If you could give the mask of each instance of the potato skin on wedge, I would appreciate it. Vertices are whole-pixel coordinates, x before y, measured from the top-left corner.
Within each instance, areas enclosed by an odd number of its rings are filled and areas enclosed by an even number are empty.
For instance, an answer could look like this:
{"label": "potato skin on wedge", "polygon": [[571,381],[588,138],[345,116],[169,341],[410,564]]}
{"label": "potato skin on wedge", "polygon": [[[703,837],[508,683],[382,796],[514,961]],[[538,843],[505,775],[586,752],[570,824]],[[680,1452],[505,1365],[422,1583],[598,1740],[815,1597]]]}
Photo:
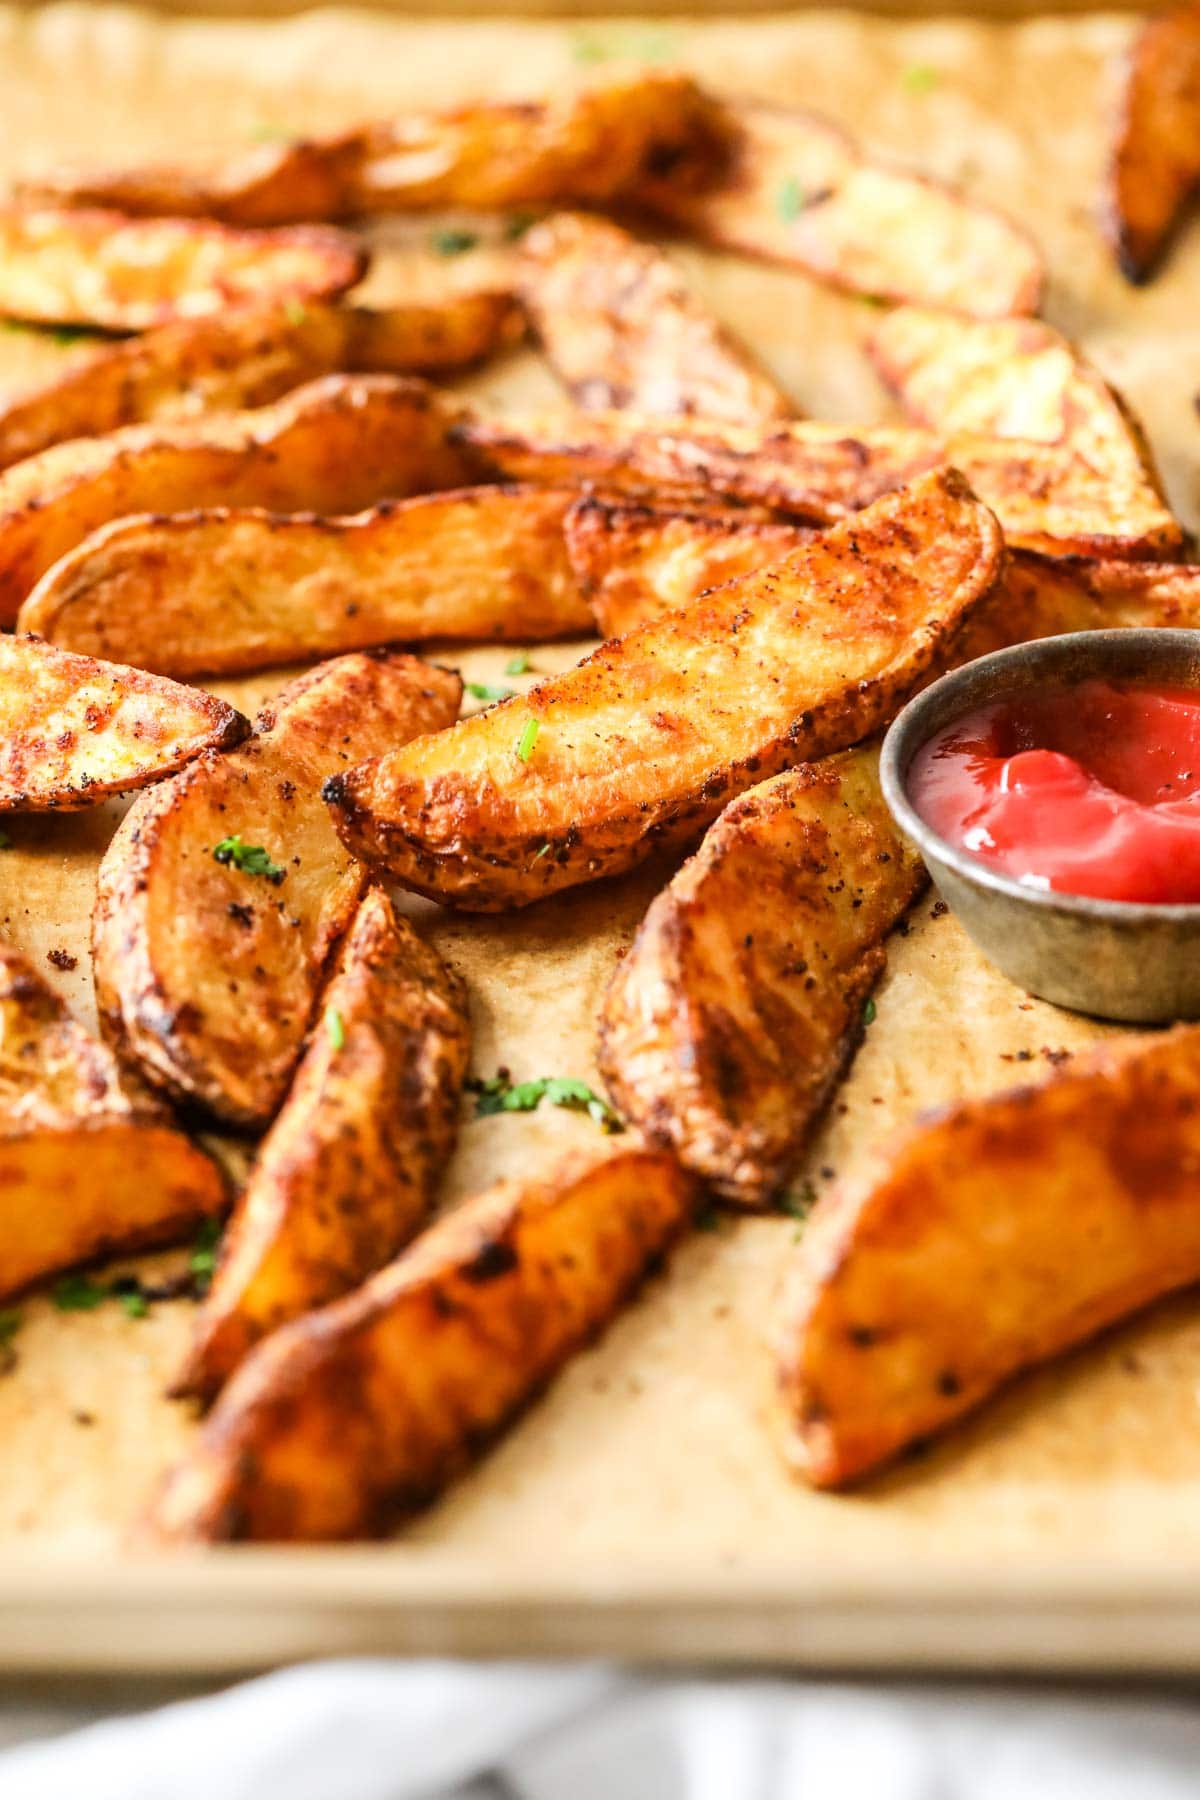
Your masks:
{"label": "potato skin on wedge", "polygon": [[566,551],[562,522],[575,497],[571,491],[497,486],[421,496],[344,519],[231,510],[122,518],[100,529],[47,571],[20,611],[22,625],[53,642],[129,660],[163,674],[238,673],[384,643],[453,638],[529,643],[592,630]]}
{"label": "potato skin on wedge", "polygon": [[1131,283],[1145,283],[1154,273],[1200,177],[1200,7],[1189,3],[1158,14],[1139,26],[1125,61],[1103,207],[1103,222],[1120,270]]}
{"label": "potato skin on wedge", "polygon": [[348,1292],[389,1261],[426,1222],[457,1133],[460,1098],[471,1046],[465,994],[459,981],[394,908],[381,888],[368,888],[340,949],[337,965],[320,998],[319,1013],[285,1104],[264,1142],[228,1229],[215,1279],[197,1319],[191,1349],[174,1391],[212,1398],[256,1343],[281,1325]]}
{"label": "potato skin on wedge", "polygon": [[878,748],[868,746],[786,771],[734,800],[710,828],[699,849],[655,900],[607,990],[600,1017],[599,1064],[615,1106],[652,1145],[671,1151],[718,1195],[745,1207],[766,1205],[792,1172],[810,1127],[862,1035],[862,1006],[886,964],[883,939],[925,883],[923,867],[892,822],[878,786]]}
{"label": "potato skin on wedge", "polygon": [[119,331],[141,331],[175,319],[219,312],[236,301],[257,298],[302,300],[338,295],[360,280],[367,266],[366,252],[353,238],[327,227],[304,226],[275,232],[235,231],[208,220],[161,218],[134,220],[114,211],[17,206],[0,208],[0,315],[45,323],[94,326]]}
{"label": "potato skin on wedge", "polygon": [[216,1165],[171,1124],[166,1112],[146,1097],[131,1098],[122,1090],[114,1057],[73,1019],[63,1002],[15,950],[0,943],[0,1297],[6,1297],[47,1276],[83,1260],[169,1241],[226,1206],[225,1183]]}
{"label": "potato skin on wedge", "polygon": [[0,811],[78,810],[172,774],[204,751],[233,747],[249,732],[248,722],[232,707],[208,694],[149,674],[139,667],[124,667],[56,649],[36,637],[0,635]]}
{"label": "potato skin on wedge", "polygon": [[237,1127],[265,1127],[286,1094],[331,952],[356,910],[367,876],[339,844],[320,798],[321,781],[330,772],[424,731],[438,731],[456,717],[462,692],[459,676],[399,653],[353,654],[319,666],[292,683],[258,717],[254,737],[233,752],[206,755],[135,802],[101,860],[92,941],[97,1000],[107,1037],[151,1083]]}
{"label": "potato skin on wedge", "polygon": [[955,472],[943,469],[808,544],[772,568],[712,591],[702,603],[604,645],[575,668],[456,726],[330,779],[325,790],[341,835],[355,854],[385,869],[407,887],[469,911],[522,906],[558,890],[629,869],[658,846],[687,842],[737,793],[788,766],[846,747],[880,728],[921,680],[953,654],[956,638],[998,575],[1004,553],[999,526]]}
{"label": "potato skin on wedge", "polygon": [[988,318],[1037,311],[1043,275],[1040,257],[1029,236],[1001,213],[931,179],[866,160],[840,128],[814,114],[758,102],[729,101],[719,105],[719,122],[729,142],[724,169],[715,181],[705,181],[678,159],[668,173],[643,183],[641,198],[650,208],[705,242],[798,267],[838,287],[879,299],[918,301]]}
{"label": "potato skin on wedge", "polygon": [[20,605],[44,572],[97,528],[128,514],[179,512],[206,506],[258,506],[281,512],[353,513],[381,500],[461,484],[464,461],[444,440],[452,413],[421,380],[381,376],[332,376],[300,388],[272,407],[167,424],[136,425],[91,440],[79,439],[55,446],[0,474],[0,623],[12,623]]}
{"label": "potato skin on wedge", "polygon": [[521,240],[518,291],[549,361],[578,405],[664,415],[692,413],[739,423],[783,419],[796,411],[762,369],[709,312],[663,253],[608,221],[583,213],[558,213],[536,225]]}
{"label": "potato skin on wedge", "polygon": [[32,391],[17,395],[0,407],[0,470],[74,437],[94,437],[129,425],[192,419],[207,413],[261,407],[303,384],[337,372],[420,373],[464,367],[514,339],[523,327],[512,299],[505,294],[480,292],[448,296],[437,303],[411,303],[376,310],[317,302],[271,301],[233,306],[219,315],[175,321],[128,340],[107,344]]}
{"label": "potato skin on wedge", "polygon": [[540,1180],[501,1183],[455,1208],[355,1293],[280,1330],[258,1347],[226,1388],[191,1453],[170,1478],[151,1514],[151,1529],[161,1540],[303,1541],[377,1536],[437,1494],[578,1349],[604,1328],[686,1225],[696,1205],[696,1186],[672,1158],[640,1147],[570,1155]]}
{"label": "potato skin on wedge", "polygon": [[834,1192],[821,1201],[800,1242],[782,1324],[780,1381],[790,1463],[810,1482],[827,1488],[853,1480],[966,1413],[1019,1371],[1054,1357],[1158,1297],[1200,1279],[1200,1030],[1189,1028],[1107,1044],[1042,1083],[959,1104],[928,1118],[880,1152],[875,1173],[859,1190]]}

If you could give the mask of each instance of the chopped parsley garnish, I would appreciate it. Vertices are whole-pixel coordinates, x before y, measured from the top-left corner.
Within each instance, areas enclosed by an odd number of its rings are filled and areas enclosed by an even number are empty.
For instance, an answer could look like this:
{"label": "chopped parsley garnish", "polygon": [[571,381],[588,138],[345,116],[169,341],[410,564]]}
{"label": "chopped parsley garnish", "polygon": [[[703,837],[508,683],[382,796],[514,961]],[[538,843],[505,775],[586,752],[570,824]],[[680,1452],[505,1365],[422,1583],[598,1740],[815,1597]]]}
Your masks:
{"label": "chopped parsley garnish", "polygon": [[80,341],[93,338],[99,335],[94,327],[64,324],[52,328],[50,335],[55,343],[64,346],[68,346]]}
{"label": "chopped parsley garnish", "polygon": [[535,215],[522,212],[513,214],[506,222],[503,231],[504,241],[513,242],[519,240],[536,222]]}
{"label": "chopped parsley garnish", "polygon": [[479,242],[478,234],[470,231],[449,228],[432,233],[430,239],[430,246],[439,255],[446,257],[453,257],[467,252],[475,248]]}
{"label": "chopped parsley garnish", "polygon": [[196,1298],[203,1298],[209,1288],[216,1268],[218,1248],[221,1236],[221,1225],[216,1219],[208,1219],[203,1222],[199,1229],[190,1254],[188,1265]]}
{"label": "chopped parsley garnish", "polygon": [[70,1274],[60,1279],[55,1285],[52,1294],[54,1304],[60,1311],[91,1311],[96,1309],[109,1297],[110,1289],[93,1281],[89,1277],[78,1274]]}
{"label": "chopped parsley garnish", "polygon": [[533,1112],[544,1101],[569,1110],[584,1111],[609,1134],[623,1133],[624,1127],[616,1111],[581,1079],[570,1077],[540,1077],[513,1085],[506,1070],[501,1070],[497,1075],[486,1080],[475,1080],[467,1084],[476,1097],[475,1117],[484,1117],[506,1112]]}
{"label": "chopped parsley garnish", "polygon": [[794,1238],[798,1241],[803,1234],[802,1228],[818,1198],[811,1181],[805,1180],[797,1190],[784,1193],[778,1197],[775,1203],[777,1212],[793,1219],[796,1223]]}
{"label": "chopped parsley garnish", "polygon": [[465,686],[467,692],[477,699],[485,701],[498,701],[511,697],[515,690],[509,687],[476,682],[467,682]]}
{"label": "chopped parsley garnish", "polygon": [[240,872],[257,877],[263,877],[276,886],[283,882],[286,872],[285,868],[273,862],[266,849],[261,846],[246,845],[239,834],[224,838],[212,850],[213,857],[220,864],[232,866]]}
{"label": "chopped parsley garnish", "polygon": [[17,1309],[0,1309],[0,1375],[10,1373],[17,1365],[17,1356],[14,1348],[13,1341],[22,1324],[22,1315]]}
{"label": "chopped parsley garnish", "polygon": [[862,1018],[864,1025],[868,1026],[875,1021],[877,1014],[876,1004],[874,998],[868,998],[863,1007],[862,1012]]}
{"label": "chopped parsley garnish", "polygon": [[549,852],[552,847],[549,840],[541,845],[534,855],[533,861],[539,860]]}
{"label": "chopped parsley garnish", "polygon": [[937,86],[941,78],[940,73],[936,68],[926,64],[912,64],[904,70],[902,76],[902,83],[906,91],[915,94],[927,93]]}
{"label": "chopped parsley garnish", "polygon": [[540,729],[539,722],[535,719],[530,719],[526,723],[516,747],[516,754],[522,762],[528,763],[537,741]]}
{"label": "chopped parsley garnish", "polygon": [[325,1008],[324,1020],[327,1032],[334,1051],[341,1051],[345,1044],[345,1032],[343,1019],[339,1010],[332,1006]]}
{"label": "chopped parsley garnish", "polygon": [[780,185],[776,198],[776,212],[779,219],[785,223],[793,222],[804,209],[806,198],[802,185],[796,177],[788,177]]}
{"label": "chopped parsley garnish", "polygon": [[517,676],[529,672],[531,665],[530,655],[528,651],[520,651],[511,658],[505,667],[504,674],[511,676]]}
{"label": "chopped parsley garnish", "polygon": [[593,32],[578,33],[573,42],[572,53],[576,63],[588,65],[621,58],[644,62],[671,60],[678,54],[678,34],[667,29],[647,29],[615,27],[601,35]]}
{"label": "chopped parsley garnish", "polygon": [[284,313],[287,320],[291,325],[298,327],[304,323],[308,317],[307,309],[301,302],[295,299],[288,299],[284,304]]}
{"label": "chopped parsley garnish", "polygon": [[144,1318],[148,1316],[150,1309],[147,1297],[138,1288],[120,1292],[116,1297],[123,1311],[130,1318]]}

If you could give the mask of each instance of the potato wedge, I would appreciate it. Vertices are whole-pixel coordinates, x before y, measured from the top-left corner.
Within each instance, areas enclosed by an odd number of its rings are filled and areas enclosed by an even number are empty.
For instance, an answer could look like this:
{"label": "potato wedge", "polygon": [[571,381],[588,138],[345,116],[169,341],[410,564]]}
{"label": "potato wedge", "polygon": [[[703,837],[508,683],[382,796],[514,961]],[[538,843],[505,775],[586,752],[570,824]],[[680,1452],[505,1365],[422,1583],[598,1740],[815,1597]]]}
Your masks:
{"label": "potato wedge", "polygon": [[1183,548],[1184,533],[1145,472],[1131,472],[1124,483],[1065,447],[973,434],[936,435],[916,428],[872,427],[857,429],[807,421],[757,429],[701,420],[651,419],[637,414],[599,413],[490,419],[476,415],[461,418],[450,428],[450,439],[476,460],[476,469],[511,480],[560,486],[594,484],[610,491],[704,507],[717,498],[771,509],[813,523],[828,523],[860,508],[932,468],[950,464],[962,471],[979,497],[997,513],[1009,543],[1058,555],[1166,556]]}
{"label": "potato wedge", "polygon": [[1125,64],[1104,200],[1104,226],[1121,272],[1133,283],[1145,282],[1153,274],[1200,178],[1200,5],[1186,4],[1166,11],[1144,22],[1134,37]]}
{"label": "potato wedge", "polygon": [[316,302],[270,301],[231,307],[220,315],[174,321],[133,339],[107,344],[43,385],[0,406],[0,470],[70,438],[98,436],[131,424],[192,419],[205,413],[263,407],[298,386],[334,372],[423,373],[462,368],[515,341],[524,326],[513,299],[502,293],[478,292],[448,296],[437,303],[410,303],[377,310]]}
{"label": "potato wedge", "polygon": [[0,1297],[6,1297],[47,1276],[83,1260],[165,1242],[224,1209],[228,1196],[218,1167],[171,1124],[165,1110],[146,1098],[131,1099],[122,1089],[112,1054],[74,1020],[61,1000],[14,949],[0,943]]}
{"label": "potato wedge", "polygon": [[1145,480],[1165,506],[1161,482],[1144,430],[1123,399],[1066,338],[1039,321],[1020,319],[980,322],[919,308],[901,307],[886,315],[867,345],[878,369],[915,421],[944,433],[980,433],[1059,445],[1080,456],[1095,472],[1109,471],[1118,490],[1133,491]]}
{"label": "potato wedge", "polygon": [[245,226],[267,226],[436,207],[502,208],[530,204],[601,202],[633,190],[646,173],[688,152],[701,177],[709,172],[719,141],[711,103],[684,74],[645,69],[540,101],[483,103],[439,113],[415,114],[354,129],[322,139],[270,145],[243,152],[206,172],[164,166],[102,172],[70,171],[28,179],[18,190],[27,199],[115,207],[126,213],[206,217]]}
{"label": "potato wedge", "polygon": [[319,795],[322,778],[331,770],[450,723],[458,712],[462,685],[457,675],[398,653],[353,654],[319,666],[289,685],[259,717],[254,737],[233,752],[207,755],[135,802],[101,861],[94,920],[94,968],[98,1006],[107,1036],[152,1084],[198,1104],[234,1127],[265,1127],[281,1102],[298,1058],[330,954],[356,910],[366,877],[339,844]]}
{"label": "potato wedge", "polygon": [[589,214],[559,212],[534,227],[522,238],[518,290],[548,359],[578,405],[588,408],[623,408],[659,415],[692,414],[739,423],[767,422],[793,416],[796,410],[760,367],[708,311],[664,254],[613,224]]}
{"label": "potato wedge", "polygon": [[569,1155],[544,1179],[499,1184],[453,1210],[355,1293],[285,1327],[258,1347],[226,1388],[191,1453],[170,1479],[152,1512],[152,1529],[163,1540],[326,1540],[381,1535],[402,1517],[432,1499],[579,1348],[605,1327],[685,1226],[695,1206],[695,1184],[672,1158],[640,1147]]}
{"label": "potato wedge", "polygon": [[1042,1083],[951,1107],[915,1127],[880,1155],[877,1172],[860,1190],[829,1194],[815,1212],[799,1247],[784,1322],[780,1378],[789,1460],[815,1486],[836,1486],[852,1480],[966,1413],[1017,1372],[1061,1353],[1165,1293],[1200,1279],[1200,1029],[1184,1029],[1109,1043]]}
{"label": "potato wedge", "polygon": [[789,1176],[821,1108],[861,1038],[863,1005],[887,962],[882,941],[927,880],[920,859],[894,827],[878,786],[878,747],[867,746],[786,771],[731,802],[706,835],[700,848],[656,898],[608,988],[600,1018],[599,1064],[616,1108],[654,1146],[671,1151],[717,1194],[742,1206],[765,1206]]}
{"label": "potato wedge", "polygon": [[992,599],[974,616],[965,633],[961,655],[963,662],[1011,644],[1068,632],[1114,628],[1200,628],[1200,565],[1048,558],[1020,551],[1013,556]]}
{"label": "potato wedge", "polygon": [[266,1138],[228,1230],[215,1280],[198,1317],[186,1363],[174,1391],[212,1398],[257,1342],[284,1323],[347,1293],[388,1262],[426,1222],[457,1133],[460,1098],[471,1046],[465,994],[459,981],[394,908],[381,888],[369,888],[344,939],[335,970],[321,997],[321,1012],[283,1108]]}
{"label": "potato wedge", "polygon": [[258,506],[285,512],[352,513],[377,501],[460,484],[465,469],[460,454],[445,443],[451,411],[422,381],[383,376],[332,376],[301,388],[270,408],[171,424],[126,427],[103,437],[60,444],[0,474],[0,624],[12,623],[22,601],[47,569],[101,525],[133,513],[182,511],[203,506]]}
{"label": "potato wedge", "polygon": [[360,281],[367,267],[367,253],[356,240],[331,228],[308,226],[270,232],[237,231],[205,220],[161,218],[134,221],[112,211],[9,206],[0,210],[0,315],[46,323],[89,325],[117,331],[140,331],[176,319],[220,312],[235,301],[257,298],[300,301],[340,294]]}
{"label": "potato wedge", "polygon": [[731,144],[720,178],[708,182],[683,159],[643,183],[640,197],[651,209],[705,242],[797,267],[840,288],[872,297],[942,306],[984,318],[1036,312],[1043,280],[1042,260],[1027,233],[997,211],[941,183],[866,159],[840,128],[813,114],[757,102],[723,102],[719,118]]}
{"label": "potato wedge", "polygon": [[111,796],[139,788],[175,772],[204,751],[231,748],[247,734],[250,725],[234,708],[210,695],[143,671],[57,650],[36,637],[0,635],[0,811],[77,810],[99,804]]}
{"label": "potato wedge", "polygon": [[785,767],[852,744],[880,727],[927,673],[952,654],[956,638],[1000,571],[1003,549],[999,526],[954,471],[932,473],[766,571],[723,586],[695,607],[607,643],[575,668],[458,725],[441,738],[426,738],[331,779],[324,788],[340,832],[354,853],[386,869],[405,885],[458,908],[496,910],[528,903],[558,890],[631,868],[659,845],[687,842],[737,793]]}
{"label": "potato wedge", "polygon": [[164,674],[237,673],[382,643],[446,638],[531,642],[592,630],[567,557],[562,523],[575,495],[548,489],[491,487],[422,496],[342,520],[230,510],[121,519],[95,533],[49,569],[20,611],[23,627],[70,648],[96,647]]}

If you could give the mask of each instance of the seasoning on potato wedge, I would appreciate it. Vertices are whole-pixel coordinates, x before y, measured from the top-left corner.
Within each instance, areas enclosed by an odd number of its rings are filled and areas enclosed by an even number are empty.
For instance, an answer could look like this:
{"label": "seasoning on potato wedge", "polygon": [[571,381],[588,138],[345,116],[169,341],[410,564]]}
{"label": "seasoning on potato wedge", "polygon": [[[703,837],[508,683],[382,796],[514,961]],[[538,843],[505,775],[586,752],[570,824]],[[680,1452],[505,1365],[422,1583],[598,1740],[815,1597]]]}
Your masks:
{"label": "seasoning on potato wedge", "polygon": [[48,570],[20,611],[21,625],[55,643],[126,659],[164,674],[237,673],[372,645],[443,638],[531,642],[591,631],[591,621],[567,557],[562,523],[576,496],[548,488],[488,487],[421,496],[344,519],[231,510],[122,518],[96,532]]}
{"label": "seasoning on potato wedge", "polygon": [[163,1540],[326,1540],[381,1535],[403,1515],[430,1501],[579,1348],[605,1327],[687,1224],[695,1205],[696,1185],[672,1158],[637,1146],[570,1155],[541,1178],[503,1182],[457,1207],[355,1293],[286,1326],[258,1347],[227,1386],[188,1457],[173,1474],[152,1511],[151,1528]]}
{"label": "seasoning on potato wedge", "polygon": [[272,232],[236,231],[208,220],[165,218],[133,220],[113,211],[11,206],[0,209],[0,315],[44,323],[92,326],[117,331],[141,331],[175,319],[219,312],[236,301],[258,298],[300,301],[338,295],[359,282],[368,264],[365,250],[352,237],[328,227],[300,227]]}
{"label": "seasoning on potato wedge", "polygon": [[718,421],[655,419],[618,412],[573,414],[496,419],[466,415],[451,426],[450,439],[476,460],[477,469],[516,481],[584,485],[690,507],[710,505],[715,498],[774,510],[813,523],[827,523],[853,512],[932,468],[949,464],[961,470],[980,499],[997,513],[1009,543],[1060,555],[1166,556],[1183,548],[1184,534],[1147,471],[1098,469],[1067,447],[975,434],[935,434],[913,427],[850,428],[812,421],[743,428]]}
{"label": "seasoning on potato wedge", "polygon": [[615,77],[544,100],[484,103],[368,124],[324,138],[247,149],[205,173],[172,166],[135,168],[104,173],[70,171],[28,179],[19,190],[26,198],[117,208],[126,213],[213,218],[244,226],[266,226],[435,207],[492,209],[533,204],[600,202],[634,191],[649,172],[684,154],[706,174],[720,141],[710,100],[684,74],[646,69]]}
{"label": "seasoning on potato wedge", "polygon": [[170,513],[205,506],[257,506],[284,512],[352,513],[381,500],[459,484],[465,472],[461,455],[445,442],[452,409],[418,378],[334,375],[301,388],[269,408],[175,423],[131,426],[102,437],[59,444],[0,474],[0,624],[13,622],[22,601],[49,567],[100,526],[131,513]]}
{"label": "seasoning on potato wedge", "polygon": [[173,1390],[211,1399],[256,1343],[287,1321],[346,1294],[394,1257],[426,1222],[456,1136],[460,1098],[471,1045],[462,985],[376,886],[368,889],[347,933],[286,1102],[265,1140],[227,1232],[215,1279],[199,1315],[185,1367]]}
{"label": "seasoning on potato wedge", "polygon": [[94,968],[98,1006],[108,1038],[147,1080],[235,1127],[264,1127],[279,1107],[300,1052],[330,955],[356,910],[367,876],[340,845],[319,795],[323,777],[424,731],[438,731],[456,717],[462,692],[459,676],[400,653],[352,654],[319,666],[290,684],[259,716],[254,737],[233,752],[204,755],[176,777],[139,797],[119,828],[100,865],[94,921]]}
{"label": "seasoning on potato wedge", "polygon": [[30,392],[20,393],[0,407],[0,470],[70,438],[98,436],[132,424],[193,419],[205,413],[255,408],[271,403],[295,387],[333,373],[424,373],[463,368],[513,341],[524,328],[514,301],[507,294],[480,291],[449,295],[436,302],[413,302],[373,309],[313,301],[266,301],[232,306],[218,315],[178,320],[127,340],[107,343]]}
{"label": "seasoning on potato wedge", "polygon": [[925,675],[943,665],[971,614],[999,574],[1004,549],[998,524],[955,472],[943,470],[921,478],[845,525],[834,528],[771,568],[712,591],[700,604],[607,643],[576,667],[455,726],[332,778],[324,790],[348,847],[418,892],[467,910],[502,910],[632,867],[658,846],[688,841],[736,794],[781,769],[852,744],[882,726]]}
{"label": "seasoning on potato wedge", "polygon": [[796,410],[760,367],[709,312],[663,253],[609,222],[589,214],[558,213],[536,225],[522,238],[518,291],[552,367],[580,406],[666,415],[694,413],[738,424],[792,417]]}
{"label": "seasoning on potato wedge", "polygon": [[1150,18],[1139,26],[1126,57],[1103,208],[1105,229],[1122,273],[1135,284],[1151,278],[1200,179],[1200,6],[1185,3]]}
{"label": "seasoning on potato wedge", "polygon": [[1200,1028],[1110,1042],[1039,1084],[957,1104],[933,1115],[886,1148],[862,1188],[832,1193],[820,1203],[801,1240],[782,1328],[781,1396],[786,1413],[788,1459],[806,1479],[823,1488],[851,1481],[969,1411],[1018,1371],[1053,1357],[1166,1293],[1200,1279]]}
{"label": "seasoning on potato wedge", "polygon": [[0,635],[0,811],[79,810],[170,775],[206,750],[222,750],[239,742],[249,730],[248,722],[232,707],[208,694],[146,672],[55,649],[37,637]]}
{"label": "seasoning on potato wedge", "polygon": [[793,1170],[809,1130],[861,1037],[863,1005],[886,963],[883,940],[925,882],[923,867],[893,824],[879,789],[877,748],[870,745],[786,771],[734,800],[708,831],[699,850],[657,896],[609,987],[601,1011],[599,1064],[619,1113],[657,1147],[670,1150],[717,1194],[742,1206],[767,1204]]}
{"label": "seasoning on potato wedge", "polygon": [[14,949],[0,943],[0,1296],[6,1297],[55,1272],[91,1258],[167,1242],[223,1210],[228,1198],[217,1166],[172,1125],[165,1110],[147,1098],[126,1095],[112,1054],[75,1021],[62,1001]]}
{"label": "seasoning on potato wedge", "polygon": [[1042,260],[1027,233],[1000,213],[939,182],[866,159],[839,127],[813,114],[757,102],[721,102],[720,121],[730,145],[722,172],[714,182],[680,159],[642,184],[641,198],[651,209],[704,241],[799,268],[838,287],[877,299],[910,300],[987,318],[1036,312],[1043,280]]}

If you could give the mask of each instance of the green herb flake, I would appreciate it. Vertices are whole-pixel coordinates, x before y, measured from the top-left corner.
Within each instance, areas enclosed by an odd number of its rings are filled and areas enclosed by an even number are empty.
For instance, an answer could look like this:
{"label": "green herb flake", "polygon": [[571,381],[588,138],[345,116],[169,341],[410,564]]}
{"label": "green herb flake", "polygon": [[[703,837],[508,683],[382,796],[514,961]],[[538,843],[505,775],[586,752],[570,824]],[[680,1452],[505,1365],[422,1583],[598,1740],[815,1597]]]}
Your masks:
{"label": "green herb flake", "polygon": [[14,1345],[14,1340],[22,1324],[22,1315],[16,1308],[0,1309],[0,1376],[10,1373],[16,1368],[18,1360]]}
{"label": "green herb flake", "polygon": [[509,687],[476,682],[467,682],[465,686],[467,692],[477,699],[484,701],[495,702],[511,697],[515,691]]}
{"label": "green herb flake", "polygon": [[345,1035],[344,1022],[340,1011],[332,1005],[325,1009],[324,1018],[326,1029],[334,1051],[340,1052],[345,1046]]}
{"label": "green herb flake", "polygon": [[62,1312],[85,1312],[94,1310],[100,1306],[108,1296],[109,1290],[83,1275],[72,1274],[59,1279],[52,1291],[53,1304]]}
{"label": "green herb flake", "polygon": [[240,872],[251,876],[264,878],[274,885],[281,885],[286,873],[285,868],[273,862],[265,848],[261,846],[246,845],[239,834],[222,839],[212,850],[213,857],[220,864],[231,866]]}
{"label": "green herb flake", "polygon": [[904,70],[901,78],[904,89],[908,92],[915,95],[928,93],[938,86],[941,78],[940,72],[935,68],[926,64],[912,64]]}
{"label": "green herb flake", "polygon": [[500,1071],[496,1076],[470,1084],[476,1096],[476,1117],[492,1116],[504,1112],[531,1112],[537,1109],[543,1100],[565,1109],[585,1112],[609,1134],[620,1134],[624,1127],[617,1112],[585,1082],[575,1077],[540,1077],[513,1085],[506,1071]]}
{"label": "green herb flake", "polygon": [[534,855],[533,861],[536,861],[548,854],[551,849],[551,844],[547,841],[541,845]]}
{"label": "green herb flake", "polygon": [[874,998],[868,998],[862,1009],[862,1019],[865,1026],[871,1025],[877,1017],[877,1008]]}
{"label": "green herb flake", "polygon": [[520,212],[512,215],[505,223],[503,230],[503,237],[506,242],[514,242],[522,238],[531,227],[537,222],[534,214]]}
{"label": "green herb flake", "polygon": [[10,835],[2,829],[0,829],[0,850],[7,849],[13,847],[13,841]]}
{"label": "green herb flake", "polygon": [[451,257],[466,253],[475,248],[479,242],[478,234],[470,231],[449,228],[432,233],[430,239],[430,246],[436,254],[445,257]]}
{"label": "green herb flake", "polygon": [[48,334],[57,345],[69,346],[81,341],[96,338],[99,334],[95,328],[79,325],[63,324],[53,328]]}
{"label": "green herb flake", "polygon": [[601,35],[594,32],[584,32],[576,35],[572,44],[572,55],[577,64],[587,65],[619,59],[643,62],[658,62],[672,60],[678,55],[678,34],[668,29],[647,29],[615,27]]}
{"label": "green herb flake", "polygon": [[216,1268],[218,1248],[221,1236],[221,1224],[214,1219],[204,1220],[198,1231],[187,1263],[192,1279],[195,1296],[202,1299],[207,1292]]}
{"label": "green herb flake", "polygon": [[504,673],[509,676],[519,676],[530,671],[531,664],[530,653],[526,651],[520,651],[511,658],[505,667]]}
{"label": "green herb flake", "polygon": [[781,183],[776,196],[776,214],[783,223],[792,223],[805,208],[805,192],[799,180],[794,177],[788,177]]}
{"label": "green herb flake", "polygon": [[306,307],[299,301],[293,298],[285,301],[283,310],[288,323],[295,327],[303,326],[309,316]]}
{"label": "green herb flake", "polygon": [[116,1295],[123,1312],[130,1318],[135,1319],[145,1318],[149,1315],[150,1307],[147,1297],[138,1289],[129,1289]]}
{"label": "green herb flake", "polygon": [[516,754],[523,763],[528,763],[532,754],[538,738],[540,729],[539,722],[535,719],[530,719],[526,723],[516,747]]}

